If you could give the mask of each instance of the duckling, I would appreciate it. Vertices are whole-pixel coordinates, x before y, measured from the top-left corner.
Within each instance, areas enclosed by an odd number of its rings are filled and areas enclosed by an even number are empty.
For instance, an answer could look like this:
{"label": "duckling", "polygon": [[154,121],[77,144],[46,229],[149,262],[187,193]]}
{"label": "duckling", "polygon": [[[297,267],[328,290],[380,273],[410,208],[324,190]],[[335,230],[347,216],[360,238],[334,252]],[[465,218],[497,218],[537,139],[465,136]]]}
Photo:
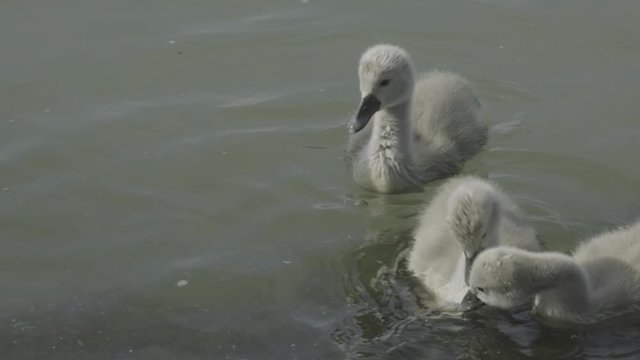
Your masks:
{"label": "duckling", "polygon": [[467,282],[471,264],[478,254],[486,249],[500,245],[509,245],[533,251],[541,250],[542,246],[533,227],[528,224],[521,210],[498,186],[486,180],[471,175],[450,179],[439,188],[435,196],[419,216],[419,222],[414,233],[414,243],[409,255],[408,267],[434,295],[439,304],[447,307],[462,304],[464,299],[469,297]]}
{"label": "duckling", "polygon": [[351,133],[348,142],[346,157],[356,183],[374,192],[389,193],[418,190],[427,182],[452,175],[458,172],[466,160],[475,155],[487,141],[488,131],[486,124],[481,123],[478,115],[480,104],[467,80],[457,74],[435,70],[420,76],[416,82],[413,67],[409,54],[399,46],[380,44],[366,49],[359,62],[359,85],[362,98],[357,115],[351,119],[349,126]]}
{"label": "duckling", "polygon": [[532,306],[533,313],[544,319],[555,321],[584,324],[597,322],[635,309],[640,301],[640,222],[631,226],[623,227],[611,232],[607,232],[583,242],[571,256],[555,252],[547,252],[535,253],[511,247],[498,247],[487,250],[478,255],[471,268],[469,283],[472,292],[484,303],[504,309],[510,309],[524,305]]}

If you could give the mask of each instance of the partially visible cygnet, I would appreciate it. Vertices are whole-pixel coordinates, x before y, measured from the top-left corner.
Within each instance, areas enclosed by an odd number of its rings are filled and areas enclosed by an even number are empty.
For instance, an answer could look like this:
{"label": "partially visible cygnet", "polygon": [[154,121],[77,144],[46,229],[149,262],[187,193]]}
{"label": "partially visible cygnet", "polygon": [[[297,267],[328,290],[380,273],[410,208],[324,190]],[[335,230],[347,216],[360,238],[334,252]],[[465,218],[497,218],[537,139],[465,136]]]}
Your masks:
{"label": "partially visible cygnet", "polygon": [[408,267],[422,282],[427,289],[434,294],[437,301],[443,306],[460,305],[467,294],[466,276],[475,257],[484,250],[499,245],[508,245],[534,251],[543,249],[534,229],[529,225],[517,205],[496,185],[486,180],[470,176],[452,178],[441,186],[435,196],[419,216],[419,223],[414,233],[414,243],[410,253]]}
{"label": "partially visible cygnet", "polygon": [[579,246],[572,257],[554,252],[535,253],[510,247],[499,247],[482,252],[473,263],[469,282],[472,290],[480,300],[487,304],[506,309],[531,304],[534,313],[546,319],[574,323],[592,323],[636,309],[640,302],[640,221],[634,225],[603,234],[588,240]]}
{"label": "partially visible cygnet", "polygon": [[347,159],[357,184],[372,191],[390,193],[421,189],[426,182],[455,174],[467,160],[477,153],[487,140],[488,127],[477,118],[480,104],[467,80],[456,74],[436,70],[420,76],[416,82],[412,63],[406,51],[397,46],[380,44],[367,49],[360,59],[359,68],[360,89],[362,100],[357,114],[350,123],[351,133],[347,149]]}

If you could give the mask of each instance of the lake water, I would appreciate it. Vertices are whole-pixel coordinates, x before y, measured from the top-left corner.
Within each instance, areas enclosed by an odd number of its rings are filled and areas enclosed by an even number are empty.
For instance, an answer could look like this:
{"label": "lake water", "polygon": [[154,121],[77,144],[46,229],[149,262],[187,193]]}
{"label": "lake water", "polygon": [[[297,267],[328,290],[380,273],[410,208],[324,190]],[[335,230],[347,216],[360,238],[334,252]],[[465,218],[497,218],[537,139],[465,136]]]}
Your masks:
{"label": "lake water", "polygon": [[187,1],[5,0],[0,6],[0,285],[0,359],[526,359],[639,358],[640,330],[636,325],[606,324],[585,328],[556,329],[542,324],[525,311],[510,313],[487,309],[465,315],[439,312],[406,270],[403,259],[417,212],[438,184],[427,185],[424,193],[382,196],[356,188],[343,160],[347,121],[359,103],[356,68],[359,55],[370,45],[386,41],[406,47],[418,69],[440,68],[458,72],[473,81],[491,130],[489,145],[463,169],[495,180],[516,198],[534,222],[549,249],[567,252],[588,235],[635,220],[640,214],[640,100],[640,1],[561,1],[498,0],[386,1],[362,0]]}

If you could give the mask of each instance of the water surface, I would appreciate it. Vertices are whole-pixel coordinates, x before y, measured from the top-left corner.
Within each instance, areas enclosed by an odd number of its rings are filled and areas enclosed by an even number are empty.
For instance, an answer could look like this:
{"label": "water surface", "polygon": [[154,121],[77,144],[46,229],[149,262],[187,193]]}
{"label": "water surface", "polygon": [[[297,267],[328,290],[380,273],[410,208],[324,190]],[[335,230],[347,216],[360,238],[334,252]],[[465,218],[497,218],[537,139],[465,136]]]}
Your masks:
{"label": "water surface", "polygon": [[372,43],[391,42],[408,48],[418,69],[440,68],[460,72],[474,83],[491,131],[489,144],[463,171],[492,178],[513,194],[530,216],[550,249],[567,252],[588,235],[634,220],[639,216],[640,64],[640,3],[633,1],[414,1],[185,1],[9,0],[0,5],[0,204],[0,277],[3,291],[0,303],[0,359],[433,359],[462,358],[529,359],[634,358],[640,356],[640,334],[636,325],[615,324],[575,329],[553,329],[532,318],[526,311],[509,313],[487,309],[467,315],[438,312],[418,284],[407,274],[403,260],[415,216],[438,183],[429,185],[422,194],[383,196],[356,188],[343,161],[347,119],[358,104],[356,67],[359,54]]}

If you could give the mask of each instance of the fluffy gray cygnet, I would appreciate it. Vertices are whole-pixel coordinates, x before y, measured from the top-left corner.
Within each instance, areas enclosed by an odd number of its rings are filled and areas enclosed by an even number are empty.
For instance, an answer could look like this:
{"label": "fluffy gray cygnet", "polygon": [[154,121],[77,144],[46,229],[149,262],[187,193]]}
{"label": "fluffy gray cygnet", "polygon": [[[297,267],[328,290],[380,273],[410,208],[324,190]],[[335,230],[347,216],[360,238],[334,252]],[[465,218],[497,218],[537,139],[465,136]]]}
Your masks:
{"label": "fluffy gray cygnet", "polygon": [[507,309],[532,304],[533,313],[546,319],[575,323],[594,323],[636,309],[640,300],[640,222],[633,225],[601,234],[582,243],[571,256],[553,252],[534,253],[510,247],[498,247],[482,252],[474,262],[471,270],[469,283],[472,290],[480,300],[489,305]]}
{"label": "fluffy gray cygnet", "polygon": [[397,46],[382,44],[367,49],[360,59],[359,68],[360,91],[362,98],[358,112],[349,125],[351,131],[347,149],[347,160],[356,183],[369,190],[384,193],[394,193],[406,191],[419,190],[426,182],[456,174],[467,160],[476,154],[486,142],[488,129],[478,118],[480,105],[468,81],[457,74],[435,70],[422,75],[415,79],[412,62],[406,51]]}
{"label": "fluffy gray cygnet", "polygon": [[414,234],[414,243],[409,255],[408,267],[430,292],[434,294],[438,303],[447,307],[461,304],[468,294],[467,279],[473,259],[487,249],[495,246],[506,245],[534,251],[542,250],[542,246],[537,237],[535,229],[529,225],[518,206],[496,185],[486,180],[471,176],[452,178],[441,186],[435,196],[419,216],[419,222]]}

